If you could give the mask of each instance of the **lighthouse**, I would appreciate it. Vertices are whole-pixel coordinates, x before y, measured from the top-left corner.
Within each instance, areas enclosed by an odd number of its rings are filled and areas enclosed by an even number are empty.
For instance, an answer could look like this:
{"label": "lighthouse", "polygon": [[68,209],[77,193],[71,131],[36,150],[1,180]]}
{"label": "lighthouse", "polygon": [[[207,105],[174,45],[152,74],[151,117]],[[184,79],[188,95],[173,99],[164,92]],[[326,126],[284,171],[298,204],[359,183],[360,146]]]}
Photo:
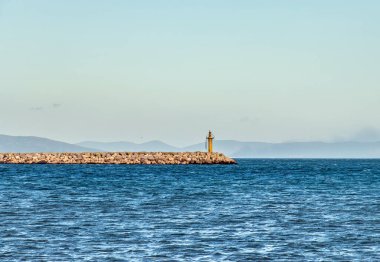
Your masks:
{"label": "lighthouse", "polygon": [[206,138],[208,145],[208,152],[211,153],[212,153],[213,149],[213,142],[214,136],[213,136],[211,131],[209,131],[208,136]]}

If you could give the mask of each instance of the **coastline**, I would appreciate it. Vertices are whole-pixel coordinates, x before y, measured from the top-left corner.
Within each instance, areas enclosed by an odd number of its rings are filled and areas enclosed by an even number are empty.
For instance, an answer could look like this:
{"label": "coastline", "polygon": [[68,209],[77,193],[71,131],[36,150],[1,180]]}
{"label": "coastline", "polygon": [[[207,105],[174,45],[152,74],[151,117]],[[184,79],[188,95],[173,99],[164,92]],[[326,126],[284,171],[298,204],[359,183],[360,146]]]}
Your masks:
{"label": "coastline", "polygon": [[155,165],[153,164],[170,165],[205,164],[209,165],[216,164],[236,164],[236,161],[228,157],[221,153],[191,152],[119,152],[88,152],[78,153],[66,152],[64,153],[0,153],[0,164],[113,164],[136,165]]}

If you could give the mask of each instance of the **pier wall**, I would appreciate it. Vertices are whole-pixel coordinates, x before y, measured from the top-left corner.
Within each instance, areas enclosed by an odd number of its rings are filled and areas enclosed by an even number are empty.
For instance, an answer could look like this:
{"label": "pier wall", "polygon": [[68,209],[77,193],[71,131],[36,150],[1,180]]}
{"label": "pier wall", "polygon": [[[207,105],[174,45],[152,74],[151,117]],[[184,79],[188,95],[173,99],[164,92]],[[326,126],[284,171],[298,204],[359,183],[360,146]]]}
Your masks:
{"label": "pier wall", "polygon": [[165,152],[86,152],[82,153],[0,153],[0,164],[236,164],[235,160],[231,159],[220,153],[190,152],[171,153]]}

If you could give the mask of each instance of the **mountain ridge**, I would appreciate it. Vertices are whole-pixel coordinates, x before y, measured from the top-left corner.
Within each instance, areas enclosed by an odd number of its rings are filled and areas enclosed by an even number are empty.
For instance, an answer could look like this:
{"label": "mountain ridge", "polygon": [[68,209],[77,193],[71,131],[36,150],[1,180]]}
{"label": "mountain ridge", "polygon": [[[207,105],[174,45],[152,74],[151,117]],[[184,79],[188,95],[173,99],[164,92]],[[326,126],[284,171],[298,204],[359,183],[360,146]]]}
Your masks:
{"label": "mountain ridge", "polygon": [[[325,142],[314,141],[308,142],[287,142],[281,143],[259,142],[249,142],[233,140],[215,140],[214,147],[215,151],[223,153],[231,157],[240,158],[380,158],[380,142],[361,142],[357,141]],[[205,143],[199,143],[183,147],[178,147],[170,145],[158,140],[154,140],[141,143],[137,143],[125,141],[111,142],[86,141],[74,144],[67,143],[55,140],[33,136],[14,136],[0,135],[0,152],[98,152],[103,151],[126,152],[137,152],[160,151],[162,152],[205,151]]]}
{"label": "mountain ridge", "polygon": [[[260,142],[248,142],[233,140],[216,140],[214,144],[215,151],[224,153],[232,157],[239,158],[380,158],[380,142],[363,142],[355,141],[327,142],[314,141],[308,142],[294,142],[296,141],[280,143]],[[205,151],[205,143],[199,143],[184,147],[177,147],[168,145],[161,141],[151,141],[149,142],[139,144],[133,143],[135,151],[141,150],[146,151],[156,151],[157,149],[152,142],[158,142],[167,146],[163,151],[167,152],[192,151]],[[91,144],[91,146],[106,151],[110,147],[98,147],[100,144]],[[119,147],[120,151],[128,151],[129,148]],[[142,147],[150,143],[151,147],[147,148]],[[110,143],[105,142],[104,141],[102,144],[104,146]],[[81,142],[79,145],[83,145]],[[96,143],[100,142],[92,142]]]}
{"label": "mountain ridge", "polygon": [[92,151],[96,152],[100,150],[97,149],[83,147],[73,144],[63,142],[46,138],[39,137],[35,136],[18,136],[4,135],[0,135],[0,152],[11,152],[24,153],[35,152],[81,152]]}

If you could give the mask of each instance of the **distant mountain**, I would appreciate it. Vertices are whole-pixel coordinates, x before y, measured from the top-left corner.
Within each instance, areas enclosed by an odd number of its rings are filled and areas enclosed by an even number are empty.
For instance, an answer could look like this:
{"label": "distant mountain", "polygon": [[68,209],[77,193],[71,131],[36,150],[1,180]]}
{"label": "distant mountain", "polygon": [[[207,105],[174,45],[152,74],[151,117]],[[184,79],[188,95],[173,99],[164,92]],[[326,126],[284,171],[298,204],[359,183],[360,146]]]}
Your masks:
{"label": "distant mountain", "polygon": [[131,142],[100,142],[89,141],[85,142],[82,142],[75,145],[86,147],[95,148],[103,151],[118,152],[128,151],[131,152],[145,152],[150,151],[171,152],[176,152],[181,151],[180,148],[175,147],[164,143],[160,141],[152,141],[139,144]]}
{"label": "distant mountain", "polygon": [[[380,158],[380,142],[338,142],[334,143],[314,142],[300,142],[278,143],[246,142],[232,141],[228,140],[226,141],[215,141],[215,150],[225,153],[230,156],[237,158]],[[202,144],[190,147],[189,149],[201,148]]]}
{"label": "distant mountain", "polygon": [[[313,142],[266,143],[260,142],[245,142],[230,140],[216,140],[214,143],[214,150],[235,158],[380,158],[380,142],[343,142],[335,143]],[[129,142],[97,142],[91,141],[75,144],[71,144],[38,137],[29,137],[0,135],[0,152],[84,152],[111,151],[115,152],[120,151],[138,152],[159,151],[165,152],[194,151],[206,151],[205,143],[201,143],[182,148],[172,146],[159,141],[152,141],[140,144]]]}
{"label": "distant mountain", "polygon": [[14,136],[0,135],[0,152],[81,152],[100,151],[97,149],[88,148],[75,145],[71,144],[39,137],[27,136]]}
{"label": "distant mountain", "polygon": [[[245,142],[230,140],[216,140],[214,143],[214,150],[236,158],[380,158],[380,142],[343,142],[335,143],[313,142],[300,142],[278,143],[250,142]],[[79,143],[78,145],[87,147],[96,148],[105,151],[160,151],[167,152],[190,151],[206,151],[205,143],[201,143],[182,148],[171,146],[159,141],[150,142],[139,144],[128,142],[114,142],[110,143],[90,142]]]}

